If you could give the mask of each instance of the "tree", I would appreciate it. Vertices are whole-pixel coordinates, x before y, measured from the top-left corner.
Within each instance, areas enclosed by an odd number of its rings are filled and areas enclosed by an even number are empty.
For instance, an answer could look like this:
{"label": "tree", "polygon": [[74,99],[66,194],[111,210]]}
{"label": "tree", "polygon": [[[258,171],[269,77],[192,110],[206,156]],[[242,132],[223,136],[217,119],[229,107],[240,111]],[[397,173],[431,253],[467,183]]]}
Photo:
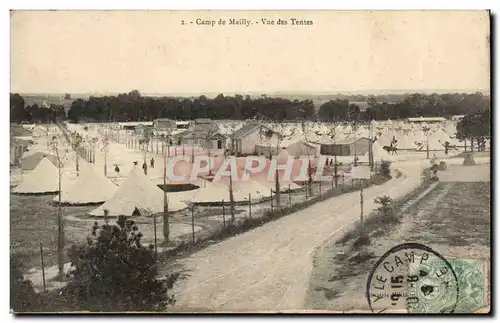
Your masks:
{"label": "tree", "polygon": [[92,229],[92,236],[88,238],[87,243],[79,246],[73,245],[69,255],[73,269],[70,273],[71,280],[67,287],[67,291],[74,303],[84,310],[112,312],[137,311],[163,311],[176,301],[166,293],[178,279],[179,273],[170,275],[165,282],[156,278],[158,271],[158,263],[152,245],[147,247],[142,245],[141,240],[142,236],[137,225],[131,220],[126,220],[124,216],[120,216],[114,226],[106,223],[99,227],[96,222]]}
{"label": "tree", "polygon": [[468,115],[461,119],[457,125],[457,131],[456,135],[457,139],[462,140],[470,140],[471,144],[470,146],[473,153],[474,149],[474,142],[478,144],[479,147],[483,148],[486,139],[490,138],[491,130],[491,114],[490,110],[485,110],[481,113],[477,114],[472,114]]}
{"label": "tree", "polygon": [[18,94],[12,94],[11,92],[10,97],[10,122],[13,123],[18,123],[29,119],[29,116],[25,108],[25,102],[23,97]]}

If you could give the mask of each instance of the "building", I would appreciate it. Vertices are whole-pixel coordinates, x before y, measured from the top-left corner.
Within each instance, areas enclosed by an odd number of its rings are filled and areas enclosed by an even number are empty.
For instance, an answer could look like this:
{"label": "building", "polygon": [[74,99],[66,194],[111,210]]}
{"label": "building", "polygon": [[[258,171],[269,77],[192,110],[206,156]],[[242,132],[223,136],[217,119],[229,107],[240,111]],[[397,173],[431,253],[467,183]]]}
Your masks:
{"label": "building", "polygon": [[190,126],[190,122],[188,121],[178,121],[176,122],[175,123],[175,128],[179,130],[180,129],[188,129]]}
{"label": "building", "polygon": [[145,127],[149,128],[153,127],[153,122],[149,122],[143,121],[145,122],[122,122],[118,123],[119,129],[130,130],[134,130],[138,127]]}
{"label": "building", "polygon": [[[226,149],[228,137],[220,133],[217,125],[210,119],[196,119],[191,128],[177,133],[173,135],[173,141],[178,145],[187,145],[189,146],[194,145],[209,149]],[[187,124],[182,122],[181,126]]]}
{"label": "building", "polygon": [[157,131],[162,131],[170,129],[175,129],[176,127],[176,122],[173,120],[166,118],[161,118],[153,120],[153,129]]}
{"label": "building", "polygon": [[256,154],[256,145],[258,144],[268,146],[276,145],[278,137],[278,134],[269,128],[257,122],[251,121],[238,130],[235,131],[231,136],[231,147],[234,152],[239,155],[249,155]]}
{"label": "building", "polygon": [[412,118],[407,118],[406,120],[407,122],[416,123],[442,123],[446,121],[446,119],[442,117],[414,117]]}
{"label": "building", "polygon": [[316,156],[318,151],[316,147],[311,144],[301,140],[285,140],[280,143],[279,148],[275,145],[263,144],[256,144],[255,148],[255,152],[257,155],[270,156],[277,156],[282,150],[286,150],[291,157],[298,158],[301,156]]}
{"label": "building", "polygon": [[19,165],[20,161],[20,160],[23,155],[33,143],[33,141],[29,140],[12,137],[11,139],[10,146],[10,164],[13,165]]}
{"label": "building", "polygon": [[368,152],[370,143],[370,139],[366,137],[361,137],[357,139],[353,139],[342,141],[338,141],[334,143],[329,143],[321,144],[320,149],[320,153],[323,155],[351,156],[357,155],[358,156],[364,155]]}

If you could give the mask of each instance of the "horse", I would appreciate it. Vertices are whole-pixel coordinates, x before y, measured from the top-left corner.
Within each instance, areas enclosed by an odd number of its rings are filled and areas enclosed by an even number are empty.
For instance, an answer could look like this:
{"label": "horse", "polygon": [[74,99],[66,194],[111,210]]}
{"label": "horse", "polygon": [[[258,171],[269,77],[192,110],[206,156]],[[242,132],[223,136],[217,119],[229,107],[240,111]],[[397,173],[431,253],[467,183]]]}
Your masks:
{"label": "horse", "polygon": [[388,146],[383,146],[383,149],[388,153],[392,153],[392,155],[396,154],[397,156],[397,149],[396,147]]}

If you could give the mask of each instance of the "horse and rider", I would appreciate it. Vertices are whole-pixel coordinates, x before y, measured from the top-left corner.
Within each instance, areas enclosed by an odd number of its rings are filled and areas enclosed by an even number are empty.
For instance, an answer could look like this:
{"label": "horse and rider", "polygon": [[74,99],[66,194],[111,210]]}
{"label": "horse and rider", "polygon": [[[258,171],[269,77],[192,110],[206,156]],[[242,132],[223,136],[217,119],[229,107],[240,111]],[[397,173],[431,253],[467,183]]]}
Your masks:
{"label": "horse and rider", "polygon": [[387,153],[391,153],[391,155],[398,154],[397,152],[398,150],[396,146],[395,148],[395,143],[396,145],[397,141],[394,136],[393,139],[388,147],[386,144],[383,148]]}

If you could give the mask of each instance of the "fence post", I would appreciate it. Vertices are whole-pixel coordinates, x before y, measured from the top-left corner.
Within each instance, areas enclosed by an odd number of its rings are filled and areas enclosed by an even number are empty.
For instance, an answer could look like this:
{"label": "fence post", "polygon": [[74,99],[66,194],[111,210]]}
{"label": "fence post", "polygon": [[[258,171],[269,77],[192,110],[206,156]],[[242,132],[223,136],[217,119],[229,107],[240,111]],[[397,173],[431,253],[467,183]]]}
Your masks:
{"label": "fence post", "polygon": [[153,218],[154,234],[154,244],[155,256],[157,259],[157,237],[156,220],[156,216],[157,215],[153,214]]}
{"label": "fence post", "polygon": [[252,204],[251,197],[251,193],[249,193],[249,216],[251,220],[252,217]]}
{"label": "fence post", "polygon": [[342,191],[344,190],[345,180],[345,176],[343,172],[342,174]]}
{"label": "fence post", "polygon": [[195,236],[194,221],[194,204],[192,207],[192,238],[194,244],[195,241]]}
{"label": "fence post", "polygon": [[271,197],[271,212],[273,212],[273,194],[272,189],[270,189]]}
{"label": "fence post", "polygon": [[223,226],[225,229],[226,225],[225,216],[225,212],[224,199],[222,199],[222,204],[223,220]]}
{"label": "fence post", "polygon": [[288,188],[289,203],[289,207],[291,207],[292,203],[291,202],[291,186],[289,183]]}
{"label": "fence post", "polygon": [[319,197],[321,197],[322,189],[322,182],[320,179],[319,184]]}
{"label": "fence post", "polygon": [[305,194],[306,192],[305,198],[307,202],[308,199],[308,194],[309,186],[307,183],[306,185]]}
{"label": "fence post", "polygon": [[42,244],[40,241],[40,253],[41,263],[42,273],[43,289],[45,292],[46,288],[45,271],[44,267],[44,263],[43,252]]}

